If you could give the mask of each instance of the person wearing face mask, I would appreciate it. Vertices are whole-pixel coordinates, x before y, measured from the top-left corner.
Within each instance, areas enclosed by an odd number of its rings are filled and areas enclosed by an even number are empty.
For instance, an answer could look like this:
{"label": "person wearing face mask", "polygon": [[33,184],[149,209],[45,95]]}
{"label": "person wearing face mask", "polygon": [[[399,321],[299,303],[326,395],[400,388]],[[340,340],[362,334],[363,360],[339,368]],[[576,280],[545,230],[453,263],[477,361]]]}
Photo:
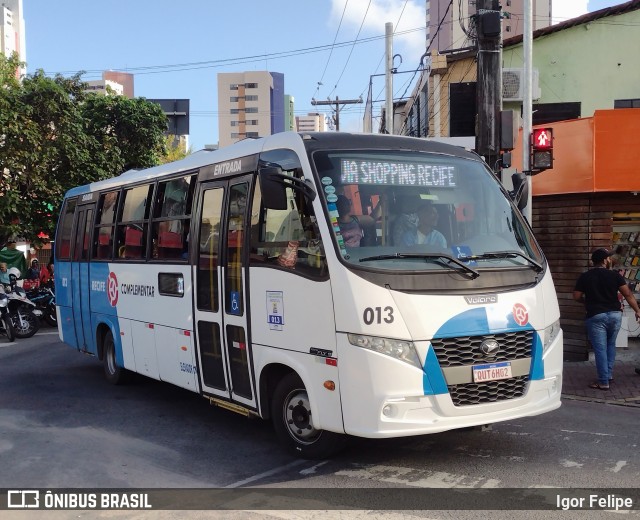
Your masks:
{"label": "person wearing face mask", "polygon": [[585,322],[589,339],[593,348],[598,379],[588,386],[593,389],[608,390],[613,379],[613,371],[616,353],[616,339],[621,326],[622,316],[622,311],[618,293],[624,297],[635,313],[636,321],[640,320],[640,308],[625,280],[617,271],[611,270],[612,262],[611,257],[613,253],[604,248],[599,248],[593,251],[591,257],[593,268],[586,272],[581,274],[576,283],[573,294],[574,300],[584,304],[586,309],[586,318]]}
{"label": "person wearing face mask", "polygon": [[417,229],[419,220],[417,212],[420,201],[420,197],[407,196],[399,198],[399,206],[401,212],[396,219],[393,226],[392,233],[393,244],[396,246],[412,246],[416,244]]}

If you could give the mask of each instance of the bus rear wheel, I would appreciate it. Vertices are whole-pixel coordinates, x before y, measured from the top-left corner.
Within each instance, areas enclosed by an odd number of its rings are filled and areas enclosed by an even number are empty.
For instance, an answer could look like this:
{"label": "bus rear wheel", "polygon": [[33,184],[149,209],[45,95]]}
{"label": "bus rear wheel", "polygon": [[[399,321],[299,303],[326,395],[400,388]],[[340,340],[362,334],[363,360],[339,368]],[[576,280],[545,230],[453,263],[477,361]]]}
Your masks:
{"label": "bus rear wheel", "polygon": [[346,436],[328,431],[315,429],[311,419],[311,407],[307,391],[302,381],[296,373],[290,373],[279,382],[273,394],[271,412],[275,432],[279,439],[291,453],[301,458],[310,459],[324,459],[333,455],[343,448],[346,443]]}
{"label": "bus rear wheel", "polygon": [[117,365],[115,345],[112,334],[109,330],[105,336],[103,342],[103,363],[105,376],[108,382],[115,385],[124,384],[129,380],[131,374],[127,370]]}

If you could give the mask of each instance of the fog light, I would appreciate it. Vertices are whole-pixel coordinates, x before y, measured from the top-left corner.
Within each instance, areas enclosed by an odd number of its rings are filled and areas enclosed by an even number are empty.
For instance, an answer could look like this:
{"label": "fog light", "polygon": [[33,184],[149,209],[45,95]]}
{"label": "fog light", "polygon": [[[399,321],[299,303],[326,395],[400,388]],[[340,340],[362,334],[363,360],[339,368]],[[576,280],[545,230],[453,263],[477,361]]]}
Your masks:
{"label": "fog light", "polygon": [[394,407],[391,405],[388,404],[384,406],[382,412],[384,416],[388,417],[392,417],[394,414]]}

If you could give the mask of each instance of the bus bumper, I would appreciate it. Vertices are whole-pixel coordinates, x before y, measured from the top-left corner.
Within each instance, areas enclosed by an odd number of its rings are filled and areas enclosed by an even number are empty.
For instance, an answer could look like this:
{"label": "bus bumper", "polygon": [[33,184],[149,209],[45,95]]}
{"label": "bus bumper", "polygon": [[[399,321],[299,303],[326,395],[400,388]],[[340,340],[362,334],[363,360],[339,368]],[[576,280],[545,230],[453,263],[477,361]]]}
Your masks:
{"label": "bus bumper", "polygon": [[345,432],[351,435],[369,438],[386,438],[436,433],[454,429],[493,423],[546,413],[559,407],[562,385],[562,331],[544,354],[544,378],[536,380],[530,380],[522,397],[481,404],[454,406],[449,392],[425,396],[422,390],[423,371],[386,356],[348,345],[340,352],[341,364],[360,367],[357,373],[347,380],[341,376],[341,392]]}

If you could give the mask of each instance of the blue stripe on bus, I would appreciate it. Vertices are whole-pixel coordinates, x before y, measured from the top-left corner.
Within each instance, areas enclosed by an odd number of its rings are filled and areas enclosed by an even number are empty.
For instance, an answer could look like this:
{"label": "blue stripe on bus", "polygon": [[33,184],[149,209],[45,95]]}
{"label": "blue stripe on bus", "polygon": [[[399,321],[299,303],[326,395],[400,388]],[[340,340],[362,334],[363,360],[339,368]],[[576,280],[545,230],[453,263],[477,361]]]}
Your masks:
{"label": "blue stripe on bus", "polygon": [[[473,330],[475,335],[501,334],[507,332],[530,330],[534,331],[531,355],[532,359],[529,376],[529,380],[539,380],[544,378],[544,366],[542,340],[539,334],[535,331],[530,323],[520,326],[512,315],[506,316],[502,326],[492,327],[485,307],[480,307],[468,310],[453,317],[442,325],[439,330],[435,333],[434,338],[453,338],[461,336],[469,336],[469,331]],[[429,346],[424,366],[423,385],[424,395],[431,395],[448,393],[446,382],[433,348]]]}

